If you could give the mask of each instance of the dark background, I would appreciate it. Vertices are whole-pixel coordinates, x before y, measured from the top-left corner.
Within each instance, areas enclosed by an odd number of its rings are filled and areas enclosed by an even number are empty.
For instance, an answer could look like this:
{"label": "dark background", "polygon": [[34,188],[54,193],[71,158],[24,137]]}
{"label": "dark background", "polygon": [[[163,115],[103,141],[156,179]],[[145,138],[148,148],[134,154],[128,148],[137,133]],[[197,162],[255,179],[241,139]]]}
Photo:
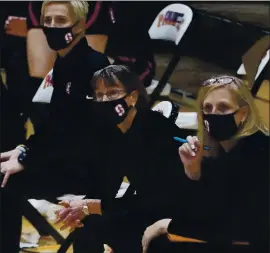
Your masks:
{"label": "dark background", "polygon": [[[263,29],[256,25],[261,25],[256,18],[256,8],[254,11],[254,19],[249,22],[255,24],[255,26],[247,24],[243,25],[237,25],[237,15],[231,15],[230,19],[236,22],[229,23],[215,17],[211,14],[218,5],[224,5],[224,3],[215,3],[212,7],[209,1],[210,6],[202,11],[198,9],[193,9],[194,17],[191,25],[181,42],[180,50],[183,55],[195,56],[201,59],[210,61],[227,68],[234,68],[239,65],[239,57],[259,38],[268,32],[269,34],[269,27]],[[155,1],[151,2],[121,2],[117,3],[121,13],[121,19],[117,21],[121,24],[117,30],[114,36],[122,40],[131,33],[138,35],[135,43],[144,43],[145,35],[160,10],[172,3],[180,3],[178,2],[165,1],[159,2]],[[1,27],[2,28],[6,17],[9,15],[20,16],[26,16],[28,2],[10,2],[6,1],[0,3]],[[154,41],[153,46],[155,53],[163,53],[172,52],[173,48],[173,43],[162,43]],[[23,39],[17,38],[9,38],[8,46],[5,50],[20,46],[24,48]],[[117,39],[114,39],[112,44],[109,39],[108,49],[113,51],[117,46]],[[259,8],[268,8],[266,2],[256,4]],[[195,7],[197,2],[182,2]],[[244,2],[246,7],[254,5],[254,3]],[[243,5],[243,2],[234,2],[235,5]],[[229,8],[232,3],[226,3]],[[3,37],[3,30],[1,28],[2,37]],[[207,1],[202,3],[207,5]]]}

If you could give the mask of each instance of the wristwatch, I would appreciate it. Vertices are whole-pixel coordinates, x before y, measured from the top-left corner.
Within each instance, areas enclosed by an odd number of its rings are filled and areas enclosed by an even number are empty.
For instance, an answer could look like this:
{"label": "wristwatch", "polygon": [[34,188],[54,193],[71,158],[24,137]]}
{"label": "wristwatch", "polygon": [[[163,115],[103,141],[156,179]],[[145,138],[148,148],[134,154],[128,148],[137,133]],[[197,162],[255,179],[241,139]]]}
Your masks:
{"label": "wristwatch", "polygon": [[19,146],[16,148],[21,151],[20,155],[18,157],[18,162],[23,165],[25,165],[24,163],[28,153],[29,150],[26,146],[22,147],[21,145],[21,149],[18,148]]}
{"label": "wristwatch", "polygon": [[82,210],[83,212],[86,216],[90,215],[87,203],[87,201],[85,201],[82,207]]}

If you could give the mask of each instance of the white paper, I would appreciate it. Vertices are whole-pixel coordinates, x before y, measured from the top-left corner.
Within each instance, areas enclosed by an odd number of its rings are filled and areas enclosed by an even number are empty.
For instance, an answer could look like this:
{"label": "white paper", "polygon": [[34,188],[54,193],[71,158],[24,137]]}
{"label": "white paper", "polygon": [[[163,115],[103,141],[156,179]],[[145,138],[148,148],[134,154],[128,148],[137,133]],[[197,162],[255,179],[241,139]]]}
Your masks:
{"label": "white paper", "polygon": [[36,244],[30,243],[25,243],[21,242],[20,245],[20,247],[21,249],[26,248],[36,248],[40,245]]}

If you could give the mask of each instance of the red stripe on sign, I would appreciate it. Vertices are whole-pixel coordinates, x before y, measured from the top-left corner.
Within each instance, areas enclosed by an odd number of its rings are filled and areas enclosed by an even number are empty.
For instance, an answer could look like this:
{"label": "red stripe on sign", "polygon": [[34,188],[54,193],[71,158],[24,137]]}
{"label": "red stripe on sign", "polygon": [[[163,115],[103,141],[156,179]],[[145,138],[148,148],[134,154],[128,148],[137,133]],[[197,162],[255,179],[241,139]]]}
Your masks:
{"label": "red stripe on sign", "polygon": [[118,59],[124,62],[130,62],[135,63],[136,62],[136,58],[131,58],[123,56],[117,56]]}
{"label": "red stripe on sign", "polygon": [[33,12],[32,5],[31,1],[28,6],[28,9],[30,17],[31,20],[33,25],[36,26],[40,25],[39,24],[39,23],[36,18]]}
{"label": "red stripe on sign", "polygon": [[144,72],[139,76],[140,80],[143,80],[149,73],[151,68],[153,67],[151,62],[148,62],[148,66]]}
{"label": "red stripe on sign", "polygon": [[87,21],[86,25],[86,29],[87,29],[92,26],[92,24],[96,21],[97,17],[99,14],[101,6],[101,2],[97,2],[95,6],[95,9],[93,14],[89,20]]}

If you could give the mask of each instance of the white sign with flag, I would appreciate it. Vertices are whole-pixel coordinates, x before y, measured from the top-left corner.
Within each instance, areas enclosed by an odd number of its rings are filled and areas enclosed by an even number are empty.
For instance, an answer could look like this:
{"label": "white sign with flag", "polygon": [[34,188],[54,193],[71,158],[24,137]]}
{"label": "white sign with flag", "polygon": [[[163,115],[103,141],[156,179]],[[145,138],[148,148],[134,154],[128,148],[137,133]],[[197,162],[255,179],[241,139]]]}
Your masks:
{"label": "white sign with flag", "polygon": [[54,88],[53,85],[52,79],[53,73],[53,69],[51,69],[42,82],[40,86],[32,100],[32,102],[39,103],[50,103],[51,101],[52,96]]}

